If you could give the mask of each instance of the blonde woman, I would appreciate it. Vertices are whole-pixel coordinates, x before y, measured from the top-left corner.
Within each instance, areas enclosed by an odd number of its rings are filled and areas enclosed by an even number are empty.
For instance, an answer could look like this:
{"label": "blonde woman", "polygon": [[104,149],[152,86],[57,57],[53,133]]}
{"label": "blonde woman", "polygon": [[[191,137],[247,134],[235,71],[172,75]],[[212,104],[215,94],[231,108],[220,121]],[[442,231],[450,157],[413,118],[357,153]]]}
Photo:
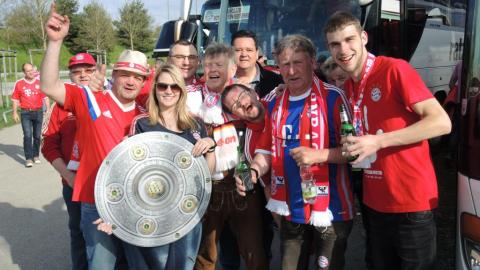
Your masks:
{"label": "blonde woman", "polygon": [[[131,135],[154,131],[168,132],[179,136],[194,144],[192,151],[193,156],[205,155],[210,172],[212,172],[215,166],[214,148],[215,144],[214,140],[208,136],[204,125],[202,121],[193,117],[188,111],[186,105],[186,88],[184,80],[180,72],[175,66],[168,64],[160,67],[155,76],[155,82],[149,96],[148,105],[148,114],[140,115],[133,121]],[[130,269],[162,269],[189,270],[193,269],[201,239],[202,227],[201,221],[187,234],[177,241],[166,245],[147,248],[135,246],[123,242]],[[111,226],[102,222],[97,228],[111,234]]]}

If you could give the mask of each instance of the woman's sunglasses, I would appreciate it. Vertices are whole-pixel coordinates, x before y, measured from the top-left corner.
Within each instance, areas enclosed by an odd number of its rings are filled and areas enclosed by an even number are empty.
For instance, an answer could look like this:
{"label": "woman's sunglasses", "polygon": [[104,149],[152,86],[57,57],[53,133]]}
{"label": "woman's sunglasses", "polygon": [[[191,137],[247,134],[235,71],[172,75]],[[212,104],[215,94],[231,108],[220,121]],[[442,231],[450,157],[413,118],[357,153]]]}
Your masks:
{"label": "woman's sunglasses", "polygon": [[164,91],[168,89],[170,86],[171,91],[175,91],[180,92],[182,90],[180,86],[177,84],[169,84],[157,82],[155,85],[156,89],[156,90],[160,91]]}

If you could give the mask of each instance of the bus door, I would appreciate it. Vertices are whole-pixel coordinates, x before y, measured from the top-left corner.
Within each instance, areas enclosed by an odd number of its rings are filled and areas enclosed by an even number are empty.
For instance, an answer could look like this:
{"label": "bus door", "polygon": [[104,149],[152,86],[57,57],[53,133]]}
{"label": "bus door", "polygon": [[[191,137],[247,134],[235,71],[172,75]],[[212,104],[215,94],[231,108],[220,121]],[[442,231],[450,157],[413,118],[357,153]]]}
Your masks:
{"label": "bus door", "polygon": [[457,205],[457,229],[456,252],[456,269],[461,270],[476,270],[480,269],[480,33],[480,1],[469,0],[468,19],[466,27],[465,44],[465,51],[460,82],[460,126],[459,143]]}

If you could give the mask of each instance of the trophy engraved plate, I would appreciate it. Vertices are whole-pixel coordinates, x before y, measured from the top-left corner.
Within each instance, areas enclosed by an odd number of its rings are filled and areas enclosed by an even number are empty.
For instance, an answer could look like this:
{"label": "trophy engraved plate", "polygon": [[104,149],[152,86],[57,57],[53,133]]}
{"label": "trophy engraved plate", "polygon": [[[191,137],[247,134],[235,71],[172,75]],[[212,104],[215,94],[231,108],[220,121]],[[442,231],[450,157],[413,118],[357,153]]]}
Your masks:
{"label": "trophy engraved plate", "polygon": [[149,247],[164,245],[175,241],[187,234],[201,219],[207,208],[211,193],[211,177],[204,156],[194,157],[190,154],[193,146],[190,142],[178,136],[163,132],[147,132],[130,137],[119,144],[107,155],[98,172],[95,185],[95,194],[96,206],[100,216],[105,222],[111,223],[114,229],[113,233],[120,239],[136,246]]}

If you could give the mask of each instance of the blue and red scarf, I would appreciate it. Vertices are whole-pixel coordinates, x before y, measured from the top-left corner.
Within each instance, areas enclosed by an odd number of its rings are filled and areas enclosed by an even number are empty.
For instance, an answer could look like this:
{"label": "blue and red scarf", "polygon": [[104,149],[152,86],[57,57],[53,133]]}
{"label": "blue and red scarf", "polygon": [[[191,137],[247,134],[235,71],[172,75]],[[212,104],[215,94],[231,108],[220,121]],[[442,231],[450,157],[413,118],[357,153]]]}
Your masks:
{"label": "blue and red scarf", "polygon": [[[272,196],[266,207],[271,211],[284,216],[290,216],[290,210],[287,203],[289,199],[286,191],[288,183],[284,169],[284,156],[285,152],[282,143],[287,139],[282,128],[285,124],[288,116],[288,112],[290,91],[286,89],[281,96],[277,98],[275,105],[272,111],[272,189]],[[322,83],[318,78],[314,76],[311,91],[305,103],[300,119],[300,145],[316,149],[323,149],[328,148],[329,144],[328,137],[328,125],[327,108],[325,102],[327,93]],[[329,202],[329,183],[328,164],[313,164],[312,169],[316,187],[323,192],[317,192],[317,196],[314,204],[304,204],[304,210],[306,222],[318,227],[323,226],[330,226],[333,218],[332,214],[328,208]],[[277,185],[277,179],[284,179],[284,185]]]}

